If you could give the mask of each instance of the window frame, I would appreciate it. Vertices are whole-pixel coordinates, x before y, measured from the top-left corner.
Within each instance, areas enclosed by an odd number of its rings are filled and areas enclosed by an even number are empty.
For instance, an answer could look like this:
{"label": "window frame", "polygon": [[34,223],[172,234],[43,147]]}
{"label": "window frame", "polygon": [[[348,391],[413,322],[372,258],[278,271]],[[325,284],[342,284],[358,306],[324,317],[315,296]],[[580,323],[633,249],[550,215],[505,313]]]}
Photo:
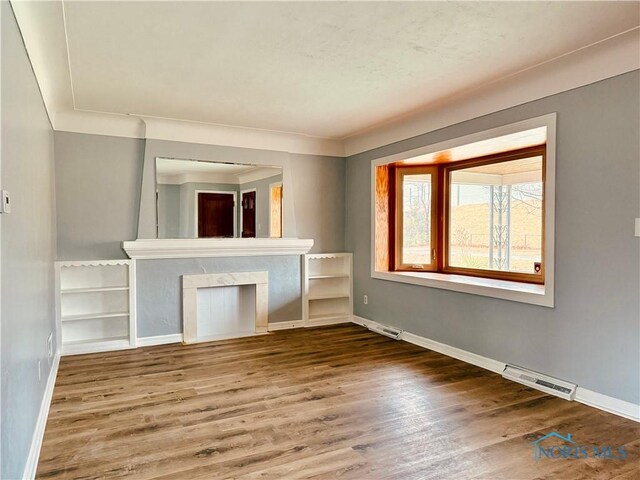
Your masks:
{"label": "window frame", "polygon": [[[395,204],[395,227],[394,241],[390,242],[394,251],[390,258],[394,258],[393,267],[395,271],[438,271],[438,257],[437,253],[438,247],[438,189],[440,171],[437,166],[421,165],[416,166],[399,166],[394,169],[395,187],[395,199],[393,200]],[[420,175],[422,174],[431,174],[431,179],[430,240],[431,242],[429,255],[431,262],[428,264],[422,264],[419,268],[417,264],[407,264],[403,263],[403,235],[404,217],[403,213],[404,197],[404,191],[402,187],[404,177],[408,175]]]}
{"label": "window frame", "polygon": [[449,262],[450,232],[450,212],[451,204],[449,194],[451,184],[450,177],[452,172],[472,167],[498,164],[516,160],[540,156],[542,157],[542,209],[541,238],[545,239],[545,196],[546,186],[545,182],[546,160],[546,144],[534,146],[450,163],[443,166],[444,177],[442,186],[444,191],[441,198],[442,203],[443,215],[440,225],[442,229],[442,249],[439,253],[442,268],[440,269],[442,273],[454,274],[494,279],[537,284],[545,284],[545,242],[541,241],[541,274],[532,274],[485,269],[477,269],[451,266]]}
{"label": "window frame", "polygon": [[[466,133],[445,137],[441,134],[429,134],[445,140],[408,150],[396,149],[393,153],[371,158],[369,171],[370,179],[370,231],[369,270],[372,279],[408,284],[505,300],[551,308],[555,306],[555,221],[556,155],[557,113],[551,112],[537,117],[529,118],[507,124],[501,124],[485,130],[473,130],[473,125],[450,127],[454,131],[466,130]],[[386,202],[381,200],[380,194],[395,187],[395,182],[388,176],[379,174],[388,170],[391,164],[407,159],[439,152],[476,142],[540,127],[546,128],[545,203],[544,221],[545,225],[544,241],[545,255],[545,275],[544,284],[536,284],[490,279],[472,276],[418,271],[407,272],[390,270],[388,263],[383,262],[389,253],[389,241],[393,239],[387,234],[390,226],[387,222],[395,213]]]}
{"label": "window frame", "polygon": [[[394,259],[394,264],[389,266],[389,271],[420,272],[436,272],[537,284],[544,284],[545,261],[544,242],[542,242],[541,269],[540,273],[527,273],[504,271],[489,269],[478,269],[452,266],[449,262],[450,254],[450,215],[451,204],[449,195],[451,187],[451,173],[455,171],[479,166],[494,165],[512,161],[540,156],[542,157],[542,182],[543,188],[541,237],[544,238],[546,144],[542,144],[494,154],[457,161],[444,161],[439,164],[419,164],[411,165],[395,164],[391,165],[395,179],[395,189],[390,192],[390,201],[395,207],[394,241],[390,243],[390,252],[389,257]],[[431,213],[430,224],[431,228],[430,263],[422,265],[403,263],[403,244],[404,198],[403,179],[408,175],[430,174],[432,179],[431,184]]]}

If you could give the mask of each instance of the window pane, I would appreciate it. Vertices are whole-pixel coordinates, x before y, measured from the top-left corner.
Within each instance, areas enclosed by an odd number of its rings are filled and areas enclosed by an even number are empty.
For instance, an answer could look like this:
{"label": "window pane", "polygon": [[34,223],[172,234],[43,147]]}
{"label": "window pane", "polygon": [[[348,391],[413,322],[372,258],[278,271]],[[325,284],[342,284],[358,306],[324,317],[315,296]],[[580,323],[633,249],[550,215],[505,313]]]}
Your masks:
{"label": "window pane", "polygon": [[416,174],[414,175],[404,175],[402,185],[403,195],[402,250],[402,264],[423,265],[431,263],[431,196],[432,190],[431,186],[432,178],[430,174]]}
{"label": "window pane", "polygon": [[536,273],[536,265],[542,261],[542,230],[543,208],[542,156],[451,171],[450,179],[449,265],[453,267],[494,270],[532,274]]}

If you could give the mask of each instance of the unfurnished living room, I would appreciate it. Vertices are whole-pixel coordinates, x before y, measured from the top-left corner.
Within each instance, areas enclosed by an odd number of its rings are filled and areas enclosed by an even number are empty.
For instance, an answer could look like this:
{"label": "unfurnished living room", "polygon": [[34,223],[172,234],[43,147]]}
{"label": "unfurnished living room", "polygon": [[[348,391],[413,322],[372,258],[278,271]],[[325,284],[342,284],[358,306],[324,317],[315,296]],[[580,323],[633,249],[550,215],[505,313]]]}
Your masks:
{"label": "unfurnished living room", "polygon": [[0,0],[1,29],[0,248],[0,480],[174,479],[179,480],[266,479],[430,480],[640,479],[640,1],[176,1]]}

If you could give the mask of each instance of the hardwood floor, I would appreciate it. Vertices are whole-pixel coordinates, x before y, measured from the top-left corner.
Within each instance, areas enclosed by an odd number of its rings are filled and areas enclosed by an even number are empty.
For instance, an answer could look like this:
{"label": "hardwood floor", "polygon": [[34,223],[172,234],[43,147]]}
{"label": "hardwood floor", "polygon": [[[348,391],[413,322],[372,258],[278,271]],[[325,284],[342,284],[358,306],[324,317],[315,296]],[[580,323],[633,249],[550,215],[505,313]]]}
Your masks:
{"label": "hardwood floor", "polygon": [[[268,479],[339,478],[365,480],[390,479],[524,479],[543,478],[576,479],[639,478],[640,424],[572,402],[568,402],[506,380],[490,372],[425,349],[378,335],[354,325],[280,331],[271,335],[187,346],[171,345],[62,358],[39,462],[37,478],[225,479],[229,478]],[[626,447],[627,460],[543,458],[535,464],[532,442],[554,430],[582,445],[603,444]]]}

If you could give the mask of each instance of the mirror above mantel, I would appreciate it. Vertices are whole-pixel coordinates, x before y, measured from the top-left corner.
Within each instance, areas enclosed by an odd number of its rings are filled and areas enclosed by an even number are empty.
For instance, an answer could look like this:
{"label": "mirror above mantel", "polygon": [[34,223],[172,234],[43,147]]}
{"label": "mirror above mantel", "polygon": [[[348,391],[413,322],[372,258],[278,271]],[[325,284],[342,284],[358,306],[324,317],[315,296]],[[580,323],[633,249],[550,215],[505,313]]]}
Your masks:
{"label": "mirror above mantel", "polygon": [[[286,255],[301,255],[313,248],[314,240],[297,238],[291,162],[290,156],[284,152],[231,148],[219,146],[203,146],[161,142],[148,142],[145,148],[137,239],[123,242],[123,249],[131,259],[164,259]],[[191,169],[213,164],[230,165],[239,168],[251,168],[256,173],[259,166],[272,173],[280,172],[282,180],[282,238],[268,238],[268,234],[259,232],[269,229],[260,223],[261,229],[257,229],[255,238],[242,238],[241,221],[235,216],[236,226],[233,237],[195,237],[195,220],[191,225],[193,233],[183,238],[177,237],[175,223],[171,234],[167,234],[168,224],[162,227],[164,236],[172,235],[173,239],[159,237],[161,221],[158,215],[158,185],[182,184],[189,180],[189,172],[160,172],[161,176],[186,176],[182,178],[162,179],[159,183],[156,169],[158,160],[175,160],[183,166],[190,164]],[[231,183],[237,182],[240,186],[241,178]],[[193,193],[195,205],[195,189]]]}
{"label": "mirror above mantel", "polygon": [[156,158],[156,183],[157,239],[211,238],[281,238],[283,234],[283,167],[167,158]]}

